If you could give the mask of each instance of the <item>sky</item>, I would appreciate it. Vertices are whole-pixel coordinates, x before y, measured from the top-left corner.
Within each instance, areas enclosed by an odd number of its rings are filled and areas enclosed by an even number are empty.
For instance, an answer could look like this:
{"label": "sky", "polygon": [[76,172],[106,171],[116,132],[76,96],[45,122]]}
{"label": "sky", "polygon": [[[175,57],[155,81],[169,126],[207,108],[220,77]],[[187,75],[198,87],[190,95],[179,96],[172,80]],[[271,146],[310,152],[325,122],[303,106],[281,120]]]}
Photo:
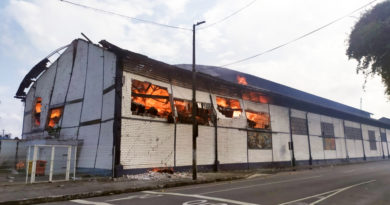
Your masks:
{"label": "sky", "polygon": [[[192,63],[192,32],[147,24],[124,18],[74,6],[58,0],[0,0],[0,129],[15,136],[20,136],[22,131],[23,103],[13,98],[22,79],[32,67],[54,50],[69,43],[74,39],[83,37],[79,33],[84,32],[94,43],[104,39],[121,47],[170,64]],[[205,20],[205,24],[199,26],[196,35],[197,64],[220,66],[244,58],[254,55],[284,43],[330,22],[370,2],[370,0],[292,0],[257,0],[247,8],[221,23],[205,28],[210,23],[217,22],[253,1],[251,0],[168,0],[71,0],[71,1],[133,17],[191,29],[193,23]],[[356,61],[348,59],[345,53],[349,33],[360,16],[366,10],[361,10],[312,35],[284,47],[245,62],[228,66],[228,68],[257,76],[360,109],[361,98],[363,110],[373,113],[373,118],[390,117],[390,106],[389,97],[384,94],[384,87],[379,76],[370,76],[363,90],[364,76],[356,73]]]}

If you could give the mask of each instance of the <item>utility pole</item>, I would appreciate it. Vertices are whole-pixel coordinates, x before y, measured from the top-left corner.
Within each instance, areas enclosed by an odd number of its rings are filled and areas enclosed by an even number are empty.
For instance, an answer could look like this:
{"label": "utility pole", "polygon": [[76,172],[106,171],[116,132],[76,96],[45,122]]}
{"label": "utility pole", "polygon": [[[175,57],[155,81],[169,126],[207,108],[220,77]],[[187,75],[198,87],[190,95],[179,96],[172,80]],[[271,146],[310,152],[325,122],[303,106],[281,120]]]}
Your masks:
{"label": "utility pole", "polygon": [[205,21],[203,21],[199,22],[195,23],[197,24],[193,24],[193,49],[192,76],[192,122],[193,126],[192,131],[193,136],[192,137],[192,145],[193,151],[192,156],[193,154],[192,166],[192,170],[193,174],[192,179],[195,180],[197,179],[197,162],[196,155],[197,145],[198,127],[196,119],[197,110],[196,95],[196,79],[195,58],[195,38],[196,26],[197,26],[206,22]]}

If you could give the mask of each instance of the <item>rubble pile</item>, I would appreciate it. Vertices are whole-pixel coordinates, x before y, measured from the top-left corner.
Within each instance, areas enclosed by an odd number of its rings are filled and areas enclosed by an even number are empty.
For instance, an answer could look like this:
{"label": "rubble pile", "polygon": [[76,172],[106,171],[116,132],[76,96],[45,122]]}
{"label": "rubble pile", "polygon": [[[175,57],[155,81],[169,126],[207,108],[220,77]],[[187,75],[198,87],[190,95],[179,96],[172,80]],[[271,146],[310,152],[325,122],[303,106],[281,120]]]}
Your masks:
{"label": "rubble pile", "polygon": [[187,172],[173,172],[173,170],[154,170],[154,169],[145,173],[133,175],[126,175],[125,178],[132,180],[160,180],[179,179],[190,178],[192,177],[191,173]]}

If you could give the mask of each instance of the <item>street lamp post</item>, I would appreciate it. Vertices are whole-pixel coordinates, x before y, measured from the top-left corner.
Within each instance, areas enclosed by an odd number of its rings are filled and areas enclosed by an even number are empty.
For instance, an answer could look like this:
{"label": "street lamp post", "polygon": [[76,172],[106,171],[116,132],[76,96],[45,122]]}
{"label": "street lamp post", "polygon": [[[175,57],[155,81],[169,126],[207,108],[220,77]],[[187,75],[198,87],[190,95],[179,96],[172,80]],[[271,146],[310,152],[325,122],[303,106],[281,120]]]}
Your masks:
{"label": "street lamp post", "polygon": [[192,179],[195,180],[197,179],[197,159],[196,157],[197,141],[196,139],[198,135],[198,126],[196,120],[197,109],[196,96],[196,79],[195,58],[195,32],[196,26],[203,24],[206,21],[202,21],[200,22],[195,23],[197,24],[193,24],[193,52],[192,73],[192,122],[193,126],[192,131],[193,136],[192,137],[192,145],[193,151],[192,156],[193,154],[192,166],[192,170],[193,174]]}

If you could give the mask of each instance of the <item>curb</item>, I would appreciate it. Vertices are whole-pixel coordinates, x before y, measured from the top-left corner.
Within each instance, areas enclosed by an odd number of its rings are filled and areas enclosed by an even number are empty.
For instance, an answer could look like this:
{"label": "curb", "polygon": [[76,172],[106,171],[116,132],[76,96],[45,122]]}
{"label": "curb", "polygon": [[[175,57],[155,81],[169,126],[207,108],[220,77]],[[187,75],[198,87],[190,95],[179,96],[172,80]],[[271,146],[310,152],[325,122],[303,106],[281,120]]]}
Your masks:
{"label": "curb", "polygon": [[116,189],[105,191],[99,191],[89,192],[77,194],[62,195],[45,197],[40,197],[28,199],[17,200],[4,202],[0,202],[0,205],[18,205],[31,204],[44,203],[53,202],[66,201],[75,199],[79,199],[95,197],[111,195],[127,193],[137,192],[149,190],[152,190],[168,188],[184,186],[188,185],[203,184],[218,182],[225,181],[229,181],[236,180],[245,179],[249,176],[238,176],[240,177],[217,178],[217,179],[197,181],[182,181],[174,182],[163,184],[159,184],[151,186],[141,187],[136,188]]}

